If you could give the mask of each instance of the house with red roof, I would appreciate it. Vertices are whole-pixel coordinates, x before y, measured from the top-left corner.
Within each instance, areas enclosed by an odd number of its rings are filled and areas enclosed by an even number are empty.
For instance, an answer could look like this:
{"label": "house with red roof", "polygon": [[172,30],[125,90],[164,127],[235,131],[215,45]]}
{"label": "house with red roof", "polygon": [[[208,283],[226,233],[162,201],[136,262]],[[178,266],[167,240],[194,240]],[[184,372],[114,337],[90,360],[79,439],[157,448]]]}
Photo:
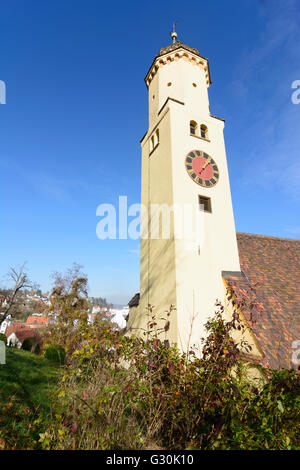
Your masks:
{"label": "house with red roof", "polygon": [[42,344],[42,339],[40,335],[37,331],[33,330],[30,328],[23,327],[23,328],[16,329],[15,331],[8,331],[6,335],[7,339],[7,345],[13,347],[20,349],[22,347],[24,340],[28,338],[32,338],[34,341],[36,347],[37,344],[40,348]]}
{"label": "house with red roof", "polygon": [[15,321],[9,325],[7,326],[5,331],[4,334],[5,334],[7,338],[13,333],[20,329],[25,328],[25,324],[21,322]]}
{"label": "house with red roof", "polygon": [[48,316],[38,315],[32,315],[34,316],[29,316],[26,321],[26,327],[33,328],[45,328],[49,323],[49,318]]}

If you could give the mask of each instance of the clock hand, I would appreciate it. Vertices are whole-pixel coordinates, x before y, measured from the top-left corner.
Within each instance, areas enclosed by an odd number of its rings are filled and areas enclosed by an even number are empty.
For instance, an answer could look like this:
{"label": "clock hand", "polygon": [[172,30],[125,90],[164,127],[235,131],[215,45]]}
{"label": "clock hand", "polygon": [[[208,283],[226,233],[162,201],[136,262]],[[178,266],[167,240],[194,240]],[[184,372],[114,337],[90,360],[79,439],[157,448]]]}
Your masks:
{"label": "clock hand", "polygon": [[201,169],[200,171],[200,175],[202,173],[202,169],[203,171],[208,165],[211,161],[211,158],[207,159],[205,163]]}
{"label": "clock hand", "polygon": [[206,163],[205,163],[203,168],[205,169],[208,165],[210,162],[211,164],[211,158],[207,159]]}

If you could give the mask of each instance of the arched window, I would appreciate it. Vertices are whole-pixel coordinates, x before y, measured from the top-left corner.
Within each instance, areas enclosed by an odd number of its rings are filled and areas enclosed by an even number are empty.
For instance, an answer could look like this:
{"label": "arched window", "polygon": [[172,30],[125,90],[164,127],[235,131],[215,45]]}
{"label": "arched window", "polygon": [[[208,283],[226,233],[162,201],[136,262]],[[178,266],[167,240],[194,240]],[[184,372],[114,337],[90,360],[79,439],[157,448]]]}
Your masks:
{"label": "arched window", "polygon": [[190,121],[190,134],[193,135],[197,135],[197,123],[194,121]]}
{"label": "arched window", "polygon": [[207,125],[206,127],[203,123],[200,127],[200,136],[205,139],[208,139],[208,132]]}

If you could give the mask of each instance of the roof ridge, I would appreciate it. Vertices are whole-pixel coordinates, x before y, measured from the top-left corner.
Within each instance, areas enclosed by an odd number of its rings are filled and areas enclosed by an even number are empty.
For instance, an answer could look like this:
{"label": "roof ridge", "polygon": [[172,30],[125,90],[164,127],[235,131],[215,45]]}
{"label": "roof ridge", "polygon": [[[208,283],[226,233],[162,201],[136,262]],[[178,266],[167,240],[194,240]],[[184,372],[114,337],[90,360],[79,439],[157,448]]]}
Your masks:
{"label": "roof ridge", "polygon": [[178,40],[174,43],[172,43],[165,47],[159,49],[158,57],[162,55],[166,54],[180,48],[183,48],[199,56],[200,56],[198,49],[194,48],[191,47],[183,43],[179,40]]}
{"label": "roof ridge", "polygon": [[300,239],[294,239],[282,237],[277,237],[265,235],[249,233],[240,232],[236,232],[236,235],[245,235],[253,237],[269,239],[276,240],[285,241],[300,242]]}

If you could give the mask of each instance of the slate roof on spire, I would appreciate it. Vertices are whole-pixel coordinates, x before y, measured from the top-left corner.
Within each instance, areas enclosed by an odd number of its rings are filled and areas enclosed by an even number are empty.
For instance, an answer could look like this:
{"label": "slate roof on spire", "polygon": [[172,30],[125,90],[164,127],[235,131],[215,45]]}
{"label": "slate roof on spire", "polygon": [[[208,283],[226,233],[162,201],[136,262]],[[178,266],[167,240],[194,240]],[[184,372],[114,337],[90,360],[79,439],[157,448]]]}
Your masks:
{"label": "slate roof on spire", "polygon": [[183,48],[201,57],[199,52],[196,48],[192,48],[184,44],[179,40],[178,40],[174,43],[173,43],[166,47],[160,49],[159,52],[158,56],[161,56],[167,53],[173,52],[175,50],[181,48]]}

